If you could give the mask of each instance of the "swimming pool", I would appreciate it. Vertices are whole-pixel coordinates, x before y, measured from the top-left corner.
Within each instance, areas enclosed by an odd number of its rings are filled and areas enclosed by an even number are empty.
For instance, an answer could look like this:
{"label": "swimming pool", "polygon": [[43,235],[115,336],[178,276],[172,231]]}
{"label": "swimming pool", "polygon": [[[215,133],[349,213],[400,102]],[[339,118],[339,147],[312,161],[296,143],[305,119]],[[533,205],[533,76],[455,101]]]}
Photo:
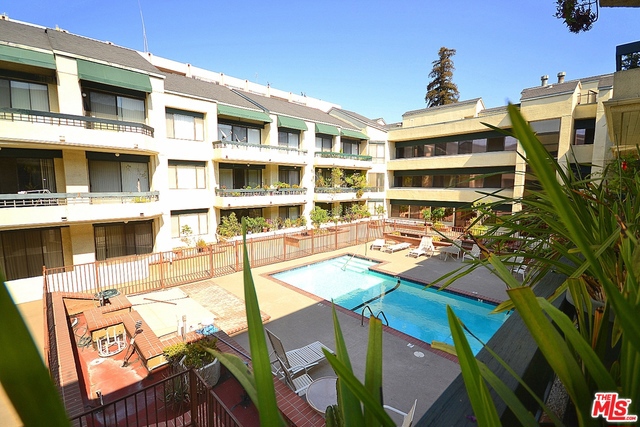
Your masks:
{"label": "swimming pool", "polygon": [[[375,316],[382,310],[391,327],[425,342],[439,341],[453,344],[446,313],[446,305],[450,305],[455,313],[470,330],[486,343],[506,320],[507,314],[488,314],[494,309],[493,305],[449,292],[439,292],[433,288],[424,289],[424,285],[403,279],[398,286],[398,279],[392,276],[369,270],[376,262],[346,255],[340,257],[300,267],[271,275],[276,279],[323,298],[355,312],[362,313],[364,305],[368,305]],[[481,344],[468,335],[469,342],[475,355],[481,348]]]}

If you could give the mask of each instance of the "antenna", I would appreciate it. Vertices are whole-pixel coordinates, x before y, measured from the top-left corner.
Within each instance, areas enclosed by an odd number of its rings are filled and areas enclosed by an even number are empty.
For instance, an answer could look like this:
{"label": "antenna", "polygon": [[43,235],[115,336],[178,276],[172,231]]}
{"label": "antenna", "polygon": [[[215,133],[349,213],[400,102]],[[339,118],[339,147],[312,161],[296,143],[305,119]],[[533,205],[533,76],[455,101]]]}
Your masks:
{"label": "antenna", "polygon": [[144,52],[148,54],[148,46],[146,32],[144,21],[140,0],[138,0],[138,2],[140,13],[142,25],[143,36],[143,40]]}

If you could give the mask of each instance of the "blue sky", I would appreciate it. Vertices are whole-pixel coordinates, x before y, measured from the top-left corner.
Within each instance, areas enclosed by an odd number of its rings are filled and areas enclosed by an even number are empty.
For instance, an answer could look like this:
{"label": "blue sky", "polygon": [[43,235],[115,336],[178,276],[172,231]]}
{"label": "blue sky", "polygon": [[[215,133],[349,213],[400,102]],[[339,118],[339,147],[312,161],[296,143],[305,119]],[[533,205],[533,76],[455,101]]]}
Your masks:
{"label": "blue sky", "polygon": [[454,81],[458,86],[461,100],[482,97],[487,108],[518,102],[522,88],[540,85],[540,75],[548,74],[552,83],[559,71],[566,71],[567,80],[615,71],[615,46],[640,39],[637,30],[640,8],[601,8],[599,19],[590,32],[575,35],[569,32],[559,19],[554,18],[555,4],[554,0],[416,1],[348,1],[241,1],[95,0],[0,1],[0,13],[5,13],[12,19],[50,27],[58,26],[73,33],[139,50],[144,48],[139,3],[142,9],[149,49],[153,54],[289,91],[333,102],[371,118],[383,117],[388,123],[399,121],[404,112],[425,107],[424,97],[432,62],[441,46],[456,49]]}

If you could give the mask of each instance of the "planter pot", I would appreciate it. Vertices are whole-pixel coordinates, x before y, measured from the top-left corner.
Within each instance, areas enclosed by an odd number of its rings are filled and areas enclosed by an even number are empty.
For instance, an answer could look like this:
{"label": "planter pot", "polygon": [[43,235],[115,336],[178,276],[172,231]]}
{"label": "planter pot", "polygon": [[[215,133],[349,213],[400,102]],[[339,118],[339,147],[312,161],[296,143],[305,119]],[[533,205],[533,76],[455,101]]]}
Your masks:
{"label": "planter pot", "polygon": [[203,367],[196,370],[201,377],[205,380],[208,385],[213,387],[218,381],[220,377],[220,361],[216,358],[213,362]]}

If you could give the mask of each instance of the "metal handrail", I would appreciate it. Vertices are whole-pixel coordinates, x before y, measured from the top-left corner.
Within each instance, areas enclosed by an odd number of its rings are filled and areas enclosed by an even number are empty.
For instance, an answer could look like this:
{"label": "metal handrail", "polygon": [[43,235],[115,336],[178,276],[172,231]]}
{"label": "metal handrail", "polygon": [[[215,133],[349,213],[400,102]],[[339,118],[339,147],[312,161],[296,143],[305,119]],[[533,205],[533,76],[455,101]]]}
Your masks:
{"label": "metal handrail", "polygon": [[364,315],[366,310],[370,313],[370,317],[374,317],[380,320],[380,316],[381,314],[383,318],[386,323],[386,326],[389,326],[388,318],[387,320],[386,316],[382,310],[379,311],[377,315],[374,315],[369,305],[365,305],[363,308],[361,316],[361,325],[363,328],[364,324]]}
{"label": "metal handrail", "polygon": [[0,194],[0,207],[50,206],[72,204],[92,204],[97,201],[105,201],[115,203],[142,203],[155,202],[159,200],[159,191],[151,191],[147,192],[125,192],[103,193],[98,192],[88,193],[36,193],[14,194]]}
{"label": "metal handrail", "polygon": [[87,129],[108,130],[113,130],[125,132],[139,133],[148,136],[154,137],[154,128],[143,123],[114,120],[86,116],[82,116],[44,111],[0,107],[0,119],[4,120],[19,121],[48,124],[52,125],[82,127]]}
{"label": "metal handrail", "polygon": [[267,195],[271,196],[294,195],[303,195],[307,193],[307,188],[283,188],[277,189],[215,189],[216,196],[227,197],[240,197],[263,196]]}
{"label": "metal handrail", "polygon": [[372,161],[372,156],[367,155],[347,154],[349,153],[329,152],[321,151],[319,152],[315,152],[314,156],[324,158],[332,158],[351,159],[365,161]]}
{"label": "metal handrail", "polygon": [[371,192],[375,191],[378,187],[364,187],[360,189],[353,187],[317,187],[313,190],[317,193],[355,193],[361,190],[364,192]]}
{"label": "metal handrail", "polygon": [[240,142],[230,141],[213,141],[213,148],[224,148],[228,146],[233,147],[253,149],[260,151],[264,149],[265,150],[272,150],[290,152],[292,153],[306,155],[308,151],[304,149],[299,149],[288,147],[263,144],[256,144]]}

